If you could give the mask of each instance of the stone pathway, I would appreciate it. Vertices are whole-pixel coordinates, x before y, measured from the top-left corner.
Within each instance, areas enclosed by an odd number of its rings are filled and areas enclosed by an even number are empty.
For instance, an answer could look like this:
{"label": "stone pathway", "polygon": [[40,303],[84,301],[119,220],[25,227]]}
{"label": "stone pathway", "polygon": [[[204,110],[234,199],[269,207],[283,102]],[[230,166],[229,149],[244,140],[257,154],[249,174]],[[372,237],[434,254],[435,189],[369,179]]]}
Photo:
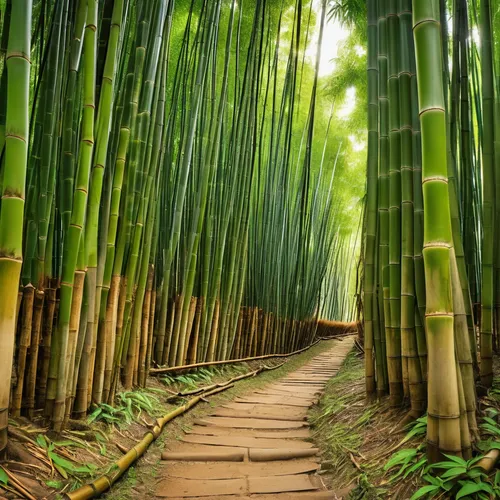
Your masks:
{"label": "stone pathway", "polygon": [[156,498],[180,499],[200,498],[208,500],[237,498],[241,500],[248,499],[269,500],[334,499],[333,492],[326,491],[316,473],[320,466],[317,450],[309,440],[310,434],[306,419],[308,410],[317,400],[328,380],[336,374],[354,343],[354,337],[347,337],[335,342],[332,348],[315,357],[298,370],[266,386],[215,409],[207,416],[197,421],[191,430],[184,435],[180,441],[172,444],[162,457],[166,462],[162,476],[156,486]]}

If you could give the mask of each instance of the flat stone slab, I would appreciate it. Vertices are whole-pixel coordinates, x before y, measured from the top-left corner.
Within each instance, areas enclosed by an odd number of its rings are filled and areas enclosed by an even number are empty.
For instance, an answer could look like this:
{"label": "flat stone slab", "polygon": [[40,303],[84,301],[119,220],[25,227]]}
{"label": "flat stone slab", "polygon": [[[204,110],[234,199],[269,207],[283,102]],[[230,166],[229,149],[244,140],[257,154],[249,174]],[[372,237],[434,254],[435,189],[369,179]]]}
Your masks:
{"label": "flat stone slab", "polygon": [[280,398],[285,399],[288,401],[304,401],[313,402],[317,400],[317,398],[314,394],[308,393],[299,393],[296,391],[285,391],[281,389],[264,389],[260,390],[257,390],[248,396],[251,397],[258,397],[263,396],[271,398]]}
{"label": "flat stone slab", "polygon": [[249,477],[248,482],[249,492],[253,494],[290,492],[314,490],[319,488],[312,483],[309,475],[305,474],[300,474],[298,475],[277,476],[271,477],[267,476],[255,477]]}
{"label": "flat stone slab", "polygon": [[308,376],[304,375],[296,375],[298,376],[288,377],[284,380],[292,381],[319,382],[326,382],[332,377],[328,376],[322,376],[312,375]]}
{"label": "flat stone slab", "polygon": [[246,497],[241,497],[237,500],[255,500],[256,497],[260,500],[301,500],[305,499],[314,500],[334,500],[340,498],[335,496],[333,492],[325,491],[318,491],[316,492],[305,492],[283,493],[274,493],[270,495],[264,494],[258,496]]}
{"label": "flat stone slab", "polygon": [[253,429],[246,429],[227,427],[223,427],[208,425],[204,426],[200,425],[195,425],[190,431],[184,431],[188,434],[220,436],[240,436],[275,439],[304,439],[310,436],[308,428],[303,428],[287,430],[274,430],[268,431]]}
{"label": "flat stone slab", "polygon": [[300,460],[280,461],[261,463],[257,462],[231,463],[216,463],[208,462],[201,464],[197,462],[168,463],[166,471],[167,477],[173,477],[189,479],[231,479],[252,476],[276,476],[300,474],[315,472],[319,467],[318,462],[310,459]]}
{"label": "flat stone slab", "polygon": [[161,456],[162,460],[199,461],[206,462],[210,461],[225,462],[243,462],[245,457],[245,451],[232,448],[218,449],[215,447],[210,447],[210,449],[200,450],[193,449],[192,447],[185,447],[185,450],[163,452]]}
{"label": "flat stone slab", "polygon": [[[253,500],[257,499],[260,500],[335,500],[339,498],[335,496],[333,492],[325,491],[310,491],[306,492],[278,493],[269,494],[245,495],[236,497],[239,500]],[[221,496],[210,496],[208,497],[203,497],[204,500],[220,500]],[[170,500],[181,500],[187,497],[177,497]]]}
{"label": "flat stone slab", "polygon": [[278,396],[268,395],[270,396],[249,395],[251,396],[239,398],[234,401],[238,402],[253,403],[257,404],[274,405],[278,406],[283,405],[303,407],[308,407],[313,404],[313,400],[303,400],[287,396]]}
{"label": "flat stone slab", "polygon": [[263,462],[283,460],[290,460],[298,458],[306,458],[316,456],[319,451],[317,448],[301,449],[295,449],[287,448],[279,449],[265,449],[251,448],[249,451],[249,459],[254,462]]}
{"label": "flat stone slab", "polygon": [[243,478],[215,480],[197,480],[169,478],[163,480],[158,483],[155,492],[156,496],[164,498],[181,498],[198,497],[234,495],[239,495],[247,492],[247,480]]}
{"label": "flat stone slab", "polygon": [[285,384],[284,383],[280,383],[269,387],[270,390],[275,390],[283,392],[288,394],[289,393],[300,395],[309,395],[313,394],[310,387],[305,387],[300,384],[294,385],[289,383]]}
{"label": "flat stone slab", "polygon": [[261,413],[266,415],[274,413],[278,407],[280,416],[299,416],[303,417],[307,412],[307,408],[284,404],[274,405],[264,404],[241,401],[236,401],[222,405],[223,408],[245,412],[251,411],[257,413]]}
{"label": "flat stone slab", "polygon": [[284,411],[280,413],[279,409],[272,408],[268,411],[247,410],[249,411],[242,410],[240,411],[226,408],[220,408],[213,413],[213,416],[240,418],[267,419],[275,420],[298,421],[304,420],[306,417],[305,411],[302,415],[294,414],[290,414]]}
{"label": "flat stone slab", "polygon": [[225,427],[230,427],[240,429],[297,429],[307,427],[310,425],[303,420],[279,420],[275,419],[239,418],[210,416],[197,420],[196,423],[200,425],[205,425]]}
{"label": "flat stone slab", "polygon": [[217,436],[190,434],[188,434],[182,437],[182,442],[211,445],[215,447],[242,447],[251,448],[292,449],[306,449],[314,447],[311,443],[299,440],[273,439],[239,436]]}
{"label": "flat stone slab", "polygon": [[257,390],[252,394],[261,395],[268,395],[285,397],[289,397],[291,396],[295,398],[300,398],[302,397],[310,399],[315,399],[311,393],[311,391],[305,391],[301,393],[293,389],[275,388],[269,388],[262,390]]}
{"label": "flat stone slab", "polygon": [[305,388],[314,389],[323,389],[325,384],[316,382],[317,381],[312,381],[308,379],[293,380],[291,379],[283,379],[281,383],[284,385],[289,386],[297,386]]}

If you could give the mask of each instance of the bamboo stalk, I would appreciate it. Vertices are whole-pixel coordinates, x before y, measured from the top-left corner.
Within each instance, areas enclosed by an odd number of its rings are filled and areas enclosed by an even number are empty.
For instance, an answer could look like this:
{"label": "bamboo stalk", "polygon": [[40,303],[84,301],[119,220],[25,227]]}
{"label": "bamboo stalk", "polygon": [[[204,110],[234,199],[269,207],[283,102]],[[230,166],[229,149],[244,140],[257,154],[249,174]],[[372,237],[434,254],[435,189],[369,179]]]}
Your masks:
{"label": "bamboo stalk", "polygon": [[28,143],[29,120],[28,115],[30,72],[31,22],[32,6],[31,0],[22,0],[12,4],[6,60],[7,74],[7,103],[5,137],[5,154],[2,185],[2,204],[0,214],[0,288],[3,294],[0,303],[0,349],[3,359],[0,370],[1,379],[5,381],[0,392],[0,454],[4,453],[7,443],[8,414],[12,363],[18,306],[18,286],[22,264],[23,217]]}

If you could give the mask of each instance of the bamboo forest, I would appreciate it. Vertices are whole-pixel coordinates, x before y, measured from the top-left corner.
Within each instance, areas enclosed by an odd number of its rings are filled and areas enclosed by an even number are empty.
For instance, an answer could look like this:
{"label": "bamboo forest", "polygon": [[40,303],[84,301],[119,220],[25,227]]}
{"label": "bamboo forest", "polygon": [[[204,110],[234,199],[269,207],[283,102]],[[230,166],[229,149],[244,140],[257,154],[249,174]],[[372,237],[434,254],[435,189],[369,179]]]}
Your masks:
{"label": "bamboo forest", "polygon": [[277,500],[326,499],[500,499],[500,0],[0,0],[0,453],[0,499],[246,499]]}

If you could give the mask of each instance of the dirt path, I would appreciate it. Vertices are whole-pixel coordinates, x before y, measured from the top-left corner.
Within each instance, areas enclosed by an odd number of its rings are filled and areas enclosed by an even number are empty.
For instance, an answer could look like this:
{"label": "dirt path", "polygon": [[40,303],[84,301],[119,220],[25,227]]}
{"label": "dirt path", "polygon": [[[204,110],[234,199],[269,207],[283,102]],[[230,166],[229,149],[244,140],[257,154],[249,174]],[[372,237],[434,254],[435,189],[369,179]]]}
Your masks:
{"label": "dirt path", "polygon": [[326,491],[316,473],[320,466],[317,450],[309,440],[310,434],[306,420],[309,407],[313,405],[329,379],[336,374],[353,345],[354,338],[346,338],[335,343],[332,348],[315,357],[299,369],[266,386],[214,409],[209,415],[196,421],[194,426],[176,443],[168,442],[160,478],[155,489],[156,498],[182,499],[201,498],[208,500],[238,498],[239,500],[256,498],[261,500],[282,499],[296,500],[305,499],[334,499],[333,493]]}

